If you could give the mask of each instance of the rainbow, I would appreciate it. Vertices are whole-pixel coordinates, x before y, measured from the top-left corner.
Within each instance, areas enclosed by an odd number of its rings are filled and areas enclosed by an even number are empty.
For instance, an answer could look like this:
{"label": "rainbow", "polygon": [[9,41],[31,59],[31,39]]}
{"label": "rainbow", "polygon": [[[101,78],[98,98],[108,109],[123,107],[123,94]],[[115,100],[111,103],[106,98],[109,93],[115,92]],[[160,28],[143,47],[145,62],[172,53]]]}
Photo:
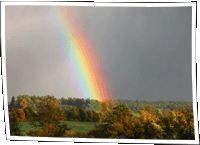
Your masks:
{"label": "rainbow", "polygon": [[91,44],[87,38],[88,38],[84,32],[80,27],[80,23],[78,26],[77,20],[73,19],[76,18],[76,13],[71,10],[73,9],[60,6],[61,7],[52,7],[52,9],[54,17],[54,21],[58,22],[59,24],[59,34],[65,47],[65,49],[68,53],[69,59],[72,64],[74,71],[73,75],[73,79],[78,81],[78,82],[77,89],[82,90],[80,95],[84,95],[84,98],[88,98],[97,100],[102,101],[107,101],[111,99],[113,99],[108,87],[106,79],[105,79],[103,71],[102,71],[100,66],[101,66],[97,58],[97,56],[92,48]]}

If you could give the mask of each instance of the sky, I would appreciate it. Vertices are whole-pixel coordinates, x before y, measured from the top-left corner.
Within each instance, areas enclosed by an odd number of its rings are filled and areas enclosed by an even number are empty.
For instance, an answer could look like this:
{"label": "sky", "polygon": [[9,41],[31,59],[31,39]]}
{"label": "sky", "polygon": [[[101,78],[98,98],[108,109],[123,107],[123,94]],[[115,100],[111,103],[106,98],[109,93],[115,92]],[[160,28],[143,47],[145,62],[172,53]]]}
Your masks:
{"label": "sky", "polygon": [[[96,55],[96,59],[99,63],[98,67],[103,73],[104,79],[113,98],[116,99],[147,101],[192,101],[192,91],[191,54],[191,27],[192,7],[186,7],[129,7],[69,7],[68,5],[67,9],[73,13],[73,19],[77,24],[78,29],[81,33],[85,33],[86,39],[91,45],[90,49],[94,51]],[[61,32],[59,31],[60,23],[53,15],[52,7],[48,6],[6,6],[5,28],[6,46],[6,63],[7,81],[8,101],[10,101],[12,96],[16,96],[25,94],[30,95],[42,96],[50,94],[58,98],[64,97],[87,98],[87,96],[82,96],[80,91],[82,88],[76,84],[81,80],[72,76],[68,66],[70,62],[68,61],[69,53],[65,41],[61,41]]]}

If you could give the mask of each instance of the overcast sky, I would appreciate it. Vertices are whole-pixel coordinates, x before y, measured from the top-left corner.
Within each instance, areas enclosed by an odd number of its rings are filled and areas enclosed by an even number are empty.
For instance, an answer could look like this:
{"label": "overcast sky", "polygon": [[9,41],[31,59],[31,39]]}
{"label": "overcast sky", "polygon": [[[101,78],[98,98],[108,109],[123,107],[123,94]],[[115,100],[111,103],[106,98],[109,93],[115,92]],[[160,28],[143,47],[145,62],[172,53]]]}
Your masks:
{"label": "overcast sky", "polygon": [[[117,99],[156,101],[164,100],[165,101],[192,101],[191,47],[191,25],[192,7],[168,7],[156,8],[151,7],[147,8],[131,7],[127,8],[117,7],[72,7],[73,11],[76,13],[79,26],[87,35],[89,40],[93,45],[99,60],[103,64],[102,68],[109,81],[111,94]],[[16,96],[20,94],[37,95],[35,96],[51,94],[58,98],[65,97],[73,97],[82,98],[77,92],[77,88],[71,82],[66,70],[66,49],[63,49],[60,40],[59,29],[52,24],[51,11],[51,7],[47,6],[6,6],[6,60],[7,82],[8,97],[9,101],[12,96]]]}

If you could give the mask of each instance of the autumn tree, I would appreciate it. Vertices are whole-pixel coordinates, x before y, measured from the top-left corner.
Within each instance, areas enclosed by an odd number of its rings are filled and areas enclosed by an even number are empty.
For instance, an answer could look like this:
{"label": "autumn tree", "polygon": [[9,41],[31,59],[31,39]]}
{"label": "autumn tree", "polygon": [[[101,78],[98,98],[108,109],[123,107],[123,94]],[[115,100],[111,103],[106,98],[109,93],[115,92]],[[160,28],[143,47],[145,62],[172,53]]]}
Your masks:
{"label": "autumn tree", "polygon": [[102,124],[98,126],[94,129],[93,129],[87,134],[92,135],[95,137],[100,137],[100,136],[104,138],[131,138],[133,134],[132,135],[131,124],[133,127],[133,116],[131,112],[128,108],[127,108],[122,105],[117,105],[119,106],[114,107],[112,112],[110,114],[106,119],[107,124]]}
{"label": "autumn tree", "polygon": [[[15,102],[16,102],[14,97],[13,95],[11,102],[11,103],[13,107],[13,109],[9,111],[9,119],[10,127],[11,135],[18,135],[22,134],[19,132],[21,132],[19,124],[19,122],[23,122],[27,121],[27,112],[25,110],[27,107],[27,100],[22,98],[22,96],[18,97],[17,102],[18,100],[18,107],[20,104],[21,108],[18,108],[14,109],[15,105],[16,105]],[[31,117],[30,115],[29,117]],[[19,101],[20,100],[22,101]]]}
{"label": "autumn tree", "polygon": [[24,110],[22,109],[16,109],[11,112],[11,116],[15,118],[16,120],[16,122],[23,122],[27,121],[25,115]]}
{"label": "autumn tree", "polygon": [[93,113],[93,117],[92,121],[95,122],[99,122],[100,118],[99,114],[94,111],[92,111]]}
{"label": "autumn tree", "polygon": [[133,117],[133,113],[126,107],[123,105],[117,105],[109,114],[106,119],[107,124],[102,124],[96,127],[88,132],[88,135],[92,135],[93,137],[100,138],[113,138],[134,139],[145,139],[147,138],[152,139],[156,139],[163,138],[161,125],[157,124],[158,119],[153,115],[157,115],[155,111],[149,107],[146,108],[146,110],[141,111],[141,116],[136,119]]}
{"label": "autumn tree", "polygon": [[66,123],[64,123],[65,116],[64,111],[65,110],[60,109],[59,104],[58,105],[56,98],[53,96],[49,96],[49,95],[44,98],[44,101],[41,102],[41,107],[39,111],[38,112],[38,118],[39,126],[34,122],[30,123],[33,125],[38,128],[39,127],[42,129],[33,129],[28,132],[27,133],[28,136],[32,136],[53,137],[61,137],[65,136],[65,131],[71,129],[69,128],[68,128]]}
{"label": "autumn tree", "polygon": [[107,101],[103,101],[105,102],[101,102],[101,107],[102,107],[101,111],[104,115],[107,111],[108,112],[112,110],[111,106],[113,106]]}
{"label": "autumn tree", "polygon": [[38,116],[36,112],[38,111],[34,111],[31,107],[26,107],[24,110],[25,116],[28,121],[36,121]]}
{"label": "autumn tree", "polygon": [[18,118],[18,113],[17,115],[16,111],[12,111],[10,112],[9,113],[9,119],[10,131],[10,135],[13,136],[20,136],[21,134],[20,126]]}
{"label": "autumn tree", "polygon": [[24,109],[27,107],[28,107],[28,103],[26,99],[24,97],[20,103],[21,108]]}

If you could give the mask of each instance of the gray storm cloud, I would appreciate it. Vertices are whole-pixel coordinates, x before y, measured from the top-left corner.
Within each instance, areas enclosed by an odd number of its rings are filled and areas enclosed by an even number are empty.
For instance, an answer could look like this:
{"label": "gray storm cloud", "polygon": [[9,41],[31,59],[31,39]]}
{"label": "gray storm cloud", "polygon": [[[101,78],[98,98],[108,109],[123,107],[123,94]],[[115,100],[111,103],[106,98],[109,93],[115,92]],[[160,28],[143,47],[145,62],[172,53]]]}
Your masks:
{"label": "gray storm cloud", "polygon": [[[131,7],[127,8],[101,7],[74,7],[73,9],[77,16],[81,29],[85,31],[89,40],[93,45],[98,57],[105,75],[108,80],[112,94],[118,99],[142,100],[151,101],[161,100],[180,101],[192,101],[191,52],[191,12],[192,8],[188,7],[137,8]],[[51,23],[50,16],[51,7],[43,6],[6,6],[6,61],[8,98],[21,94],[36,95],[54,94],[57,98],[66,97],[79,97],[76,91],[76,87],[71,83],[66,66],[66,51],[61,48],[65,45],[60,43],[60,37],[58,29]]]}

